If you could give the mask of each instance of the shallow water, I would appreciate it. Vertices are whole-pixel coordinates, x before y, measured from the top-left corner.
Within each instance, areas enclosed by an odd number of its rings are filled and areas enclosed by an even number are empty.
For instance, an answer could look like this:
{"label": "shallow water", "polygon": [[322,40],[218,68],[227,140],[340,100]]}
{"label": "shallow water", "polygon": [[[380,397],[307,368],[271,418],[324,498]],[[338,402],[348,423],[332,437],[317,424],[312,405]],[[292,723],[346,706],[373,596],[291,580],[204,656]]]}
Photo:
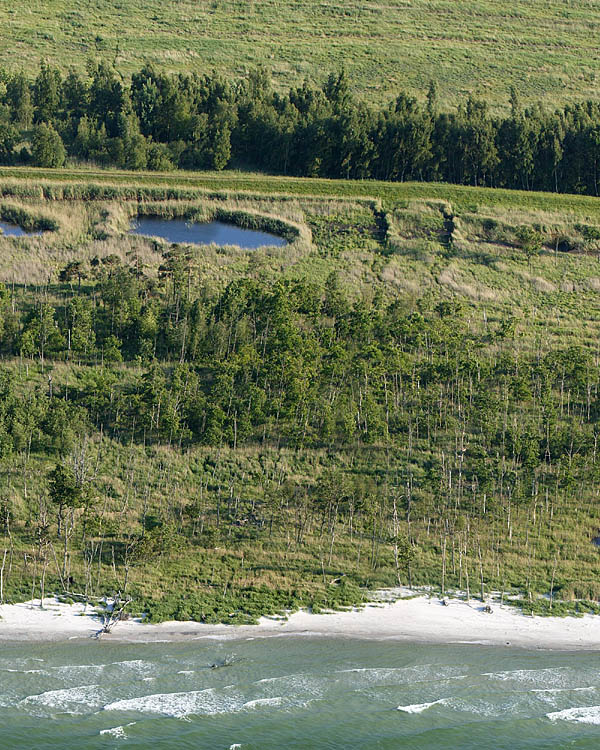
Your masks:
{"label": "shallow water", "polygon": [[[448,748],[597,748],[600,729],[600,653],[541,652],[473,646],[432,646],[321,637],[296,636],[225,641],[209,637],[183,643],[125,644],[79,640],[61,644],[0,644],[0,746],[8,748],[189,748],[261,750],[288,748]],[[223,662],[231,653],[236,655],[232,665],[212,670],[210,664]]]}
{"label": "shallow water", "polygon": [[20,226],[0,221],[1,234],[5,236],[38,236],[42,234],[42,230],[28,231],[25,230]]}
{"label": "shallow water", "polygon": [[131,233],[162,238],[174,243],[203,244],[215,244],[221,246],[239,246],[246,249],[254,249],[264,246],[282,246],[288,243],[282,238],[269,233],[237,227],[237,226],[216,221],[205,223],[189,223],[182,219],[165,219],[158,217],[140,217],[132,224]]}

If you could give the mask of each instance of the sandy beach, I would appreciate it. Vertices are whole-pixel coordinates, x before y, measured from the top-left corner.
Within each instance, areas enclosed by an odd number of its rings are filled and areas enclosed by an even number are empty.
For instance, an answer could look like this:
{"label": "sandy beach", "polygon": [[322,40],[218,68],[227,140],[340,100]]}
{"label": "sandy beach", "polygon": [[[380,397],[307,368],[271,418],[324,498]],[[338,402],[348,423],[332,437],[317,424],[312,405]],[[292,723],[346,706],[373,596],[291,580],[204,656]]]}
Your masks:
{"label": "sandy beach", "polygon": [[[421,595],[413,598],[371,602],[359,610],[319,614],[302,611],[291,614],[288,620],[263,616],[257,626],[209,625],[192,622],[168,622],[155,625],[145,624],[133,619],[117,624],[112,632],[100,637],[111,641],[152,642],[210,638],[223,639],[276,636],[328,636],[450,644],[457,643],[568,650],[600,650],[600,616],[586,615],[579,618],[531,617],[512,607],[491,602],[492,612],[488,614],[479,600],[448,599],[448,606],[443,606],[438,598]],[[63,640],[95,637],[101,629],[101,621],[96,612],[79,604],[69,605],[48,598],[41,610],[39,601],[0,606],[0,640]],[[390,592],[390,597],[400,594],[404,592]]]}

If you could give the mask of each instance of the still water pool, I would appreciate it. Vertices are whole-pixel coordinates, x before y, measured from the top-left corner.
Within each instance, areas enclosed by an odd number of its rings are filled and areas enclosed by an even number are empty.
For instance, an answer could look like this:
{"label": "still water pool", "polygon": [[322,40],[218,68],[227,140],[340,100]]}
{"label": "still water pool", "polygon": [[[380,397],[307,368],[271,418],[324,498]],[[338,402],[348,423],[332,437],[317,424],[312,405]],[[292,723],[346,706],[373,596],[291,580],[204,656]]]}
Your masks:
{"label": "still water pool", "polygon": [[283,246],[287,244],[284,239],[275,235],[265,232],[247,229],[217,221],[206,223],[191,223],[181,219],[165,219],[158,217],[140,217],[132,223],[131,232],[136,234],[161,238],[173,243],[204,244],[215,244],[221,246],[229,246],[233,245],[248,249],[254,249],[264,246]]}
{"label": "still water pool", "polygon": [[42,234],[42,230],[38,230],[26,231],[21,227],[17,225],[4,222],[0,221],[0,226],[1,234],[5,236],[38,236]]}

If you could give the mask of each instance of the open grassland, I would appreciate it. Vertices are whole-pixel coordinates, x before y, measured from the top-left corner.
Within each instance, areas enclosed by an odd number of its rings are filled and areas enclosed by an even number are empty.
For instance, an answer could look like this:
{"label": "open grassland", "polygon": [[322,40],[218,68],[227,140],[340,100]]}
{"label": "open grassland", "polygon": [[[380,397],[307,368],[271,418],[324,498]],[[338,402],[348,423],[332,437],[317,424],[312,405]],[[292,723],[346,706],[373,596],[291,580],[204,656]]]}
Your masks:
{"label": "open grassland", "polygon": [[[438,185],[286,179],[251,175],[159,175],[6,169],[0,183],[0,217],[51,222],[54,230],[36,238],[0,238],[0,281],[4,281],[0,415],[0,564],[5,550],[4,594],[13,599],[39,594],[42,575],[47,588],[99,596],[128,586],[138,608],[157,620],[168,617],[244,622],[262,613],[300,605],[343,606],[364,599],[368,588],[410,581],[434,586],[529,592],[535,607],[535,593],[599,601],[595,541],[600,527],[598,429],[600,414],[600,215],[597,199]],[[254,218],[290,233],[287,247],[258,249],[177,246],[126,233],[136,215]],[[59,506],[48,475],[59,463],[72,468],[85,490],[77,504]],[[524,228],[540,238],[535,252],[524,252]],[[42,345],[42,320],[51,320]]]}
{"label": "open grassland", "polygon": [[22,167],[0,167],[0,192],[4,195],[56,198],[80,197],[84,200],[117,198],[122,199],[154,198],[159,199],[179,198],[184,200],[208,194],[214,197],[241,196],[275,197],[295,199],[300,196],[330,197],[335,199],[352,198],[369,198],[392,201],[429,200],[447,201],[460,208],[478,206],[549,211],[561,215],[567,213],[600,217],[600,203],[595,196],[486,188],[438,183],[412,182],[394,182],[273,176],[256,173],[230,171],[218,172],[132,172],[116,170],[74,169],[53,169]]}
{"label": "open grassland", "polygon": [[452,0],[392,0],[385,2],[362,0],[341,3],[330,0],[232,0],[159,2],[155,0],[126,0],[19,2],[2,3],[0,16],[3,32],[0,47],[0,64],[34,70],[43,57],[61,68],[84,67],[89,56],[110,58],[123,73],[129,73],[148,61],[173,72],[218,72],[237,79],[259,63],[271,69],[276,86],[286,88],[308,77],[319,82],[325,73],[345,66],[356,88],[369,101],[389,101],[400,89],[423,94],[431,78],[439,81],[441,101],[446,108],[471,92],[488,99],[496,108],[506,108],[511,85],[521,92],[524,102],[543,101],[546,105],[595,97],[600,66],[596,48],[600,25],[600,9],[594,0],[514,0],[500,4],[485,0],[463,3]]}

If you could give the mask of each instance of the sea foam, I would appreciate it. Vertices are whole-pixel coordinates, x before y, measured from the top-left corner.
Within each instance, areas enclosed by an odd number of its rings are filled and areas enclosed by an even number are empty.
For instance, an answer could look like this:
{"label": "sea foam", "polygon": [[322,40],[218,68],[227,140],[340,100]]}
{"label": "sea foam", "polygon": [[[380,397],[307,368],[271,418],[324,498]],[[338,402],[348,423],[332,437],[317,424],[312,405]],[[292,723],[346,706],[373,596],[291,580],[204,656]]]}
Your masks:
{"label": "sea foam", "polygon": [[446,703],[447,699],[439,699],[435,701],[418,704],[412,704],[404,706],[398,706],[397,709],[402,712],[410,714],[414,714],[421,713],[431,707],[437,704],[442,704]]}
{"label": "sea foam", "polygon": [[127,739],[127,736],[125,730],[128,727],[135,725],[136,722],[132,722],[128,724],[123,726],[119,726],[102,730],[100,730],[99,735],[108,735],[116,739]]}
{"label": "sea foam", "polygon": [[351,674],[356,678],[373,682],[392,682],[396,684],[412,684],[416,682],[428,682],[433,681],[437,682],[441,679],[461,679],[465,676],[458,667],[442,666],[430,664],[424,664],[405,667],[379,667],[357,668],[338,670],[335,674]]}
{"label": "sea foam", "polygon": [[573,671],[563,667],[554,667],[542,669],[523,669],[485,673],[482,675],[491,679],[505,682],[512,681],[524,684],[538,685],[546,687],[569,687],[568,682],[573,679],[578,679],[578,675],[574,675]]}
{"label": "sea foam", "polygon": [[156,694],[116,701],[104,706],[104,710],[111,711],[153,713],[160,714],[176,718],[183,718],[190,715],[203,714],[207,715],[232,712],[240,710],[245,702],[238,696],[227,696],[220,694],[212,687],[201,691]]}
{"label": "sea foam", "polygon": [[62,713],[78,714],[87,712],[86,709],[100,707],[103,700],[102,692],[98,685],[86,685],[70,688],[47,691],[40,694],[28,696],[19,702],[21,706],[34,708],[43,708]]}
{"label": "sea foam", "polygon": [[242,705],[244,709],[257,708],[264,706],[281,706],[283,702],[283,698],[279,696],[275,697],[269,698],[261,698],[248,701]]}
{"label": "sea foam", "polygon": [[596,686],[589,686],[587,687],[561,688],[548,688],[532,689],[531,692],[534,693],[550,693],[550,694],[566,692],[573,692],[592,691],[596,690]]}
{"label": "sea foam", "polygon": [[546,714],[547,718],[553,721],[567,721],[597,725],[600,725],[600,706],[589,706],[587,707],[576,707]]}

